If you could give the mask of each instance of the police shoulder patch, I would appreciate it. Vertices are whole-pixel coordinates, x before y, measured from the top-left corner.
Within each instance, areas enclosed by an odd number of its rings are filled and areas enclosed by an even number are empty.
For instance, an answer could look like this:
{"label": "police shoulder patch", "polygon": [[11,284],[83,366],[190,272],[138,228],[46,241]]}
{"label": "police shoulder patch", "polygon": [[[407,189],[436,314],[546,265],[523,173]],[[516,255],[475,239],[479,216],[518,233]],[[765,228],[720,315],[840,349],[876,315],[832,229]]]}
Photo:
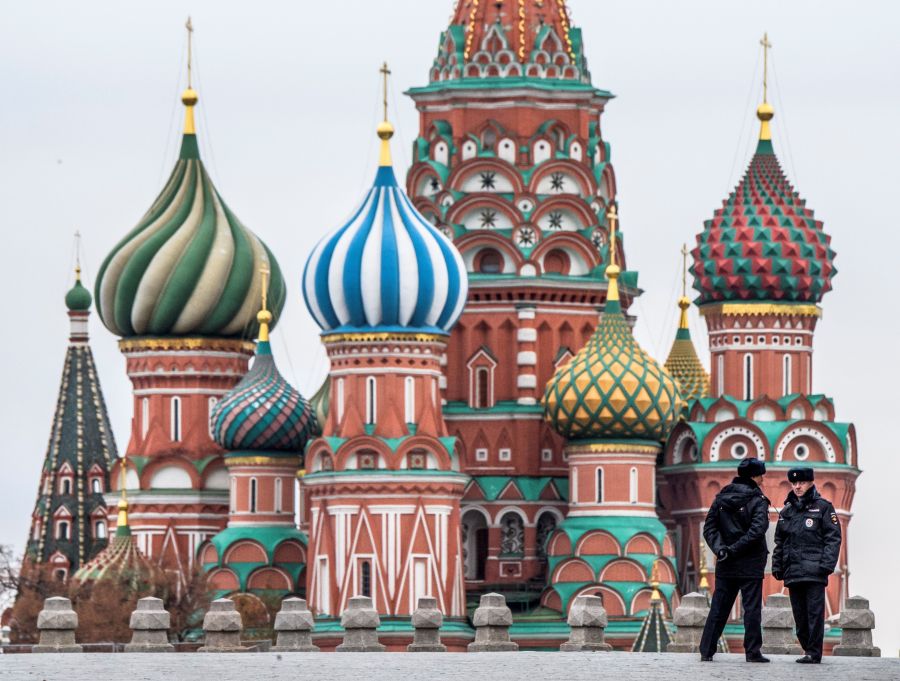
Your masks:
{"label": "police shoulder patch", "polygon": [[838,518],[836,513],[832,512],[830,517],[833,524],[837,525],[839,522]]}

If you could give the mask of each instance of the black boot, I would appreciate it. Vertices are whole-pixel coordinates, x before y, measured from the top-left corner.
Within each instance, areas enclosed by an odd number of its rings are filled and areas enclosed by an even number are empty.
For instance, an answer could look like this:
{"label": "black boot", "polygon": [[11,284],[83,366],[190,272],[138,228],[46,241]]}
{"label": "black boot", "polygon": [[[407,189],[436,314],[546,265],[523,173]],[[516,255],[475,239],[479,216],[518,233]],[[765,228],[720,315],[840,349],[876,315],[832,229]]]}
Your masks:
{"label": "black boot", "polygon": [[804,655],[803,657],[797,659],[796,662],[802,664],[820,664],[822,660],[813,658],[808,655]]}
{"label": "black boot", "polygon": [[762,654],[758,653],[755,655],[750,655],[746,656],[746,661],[752,663],[769,663],[771,659],[764,657]]}
{"label": "black boot", "polygon": [[705,655],[701,655],[701,662],[712,662],[713,660],[713,656],[711,655],[707,656]]}

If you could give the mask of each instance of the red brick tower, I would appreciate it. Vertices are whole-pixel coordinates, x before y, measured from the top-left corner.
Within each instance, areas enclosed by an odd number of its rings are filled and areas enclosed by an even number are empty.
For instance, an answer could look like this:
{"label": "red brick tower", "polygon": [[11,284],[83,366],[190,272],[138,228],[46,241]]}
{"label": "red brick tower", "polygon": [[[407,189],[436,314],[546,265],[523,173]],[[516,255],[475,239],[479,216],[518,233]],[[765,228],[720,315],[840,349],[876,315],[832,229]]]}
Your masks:
{"label": "red brick tower", "polygon": [[[775,111],[765,98],[757,113],[761,123],[759,144],[743,179],[698,236],[693,265],[694,287],[701,293],[696,301],[708,327],[712,369],[709,396],[696,399],[687,408],[687,420],[676,427],[666,445],[661,502],[675,522],[683,589],[696,588],[699,537],[705,512],[717,491],[729,481],[739,460],[752,455],[767,462],[769,473],[764,489],[775,507],[781,508],[789,488],[785,473],[792,465],[814,466],[819,492],[834,503],[845,532],[841,560],[828,588],[827,615],[835,618],[847,593],[847,527],[858,474],[855,427],[850,423],[836,422],[832,398],[813,393],[812,374],[813,333],[821,313],[819,305],[835,274],[830,238],[783,174],[772,146],[770,124]],[[767,577],[766,594],[781,590],[781,583]]]}
{"label": "red brick tower", "polygon": [[[543,421],[539,398],[547,381],[591,337],[607,292],[603,264],[608,258],[607,210],[615,201],[616,187],[608,143],[601,136],[601,115],[612,94],[592,86],[579,30],[571,25],[564,1],[492,2],[458,1],[450,27],[443,33],[427,86],[409,90],[420,113],[420,129],[406,186],[418,209],[452,239],[463,256],[470,282],[468,301],[443,358],[445,414],[451,433],[459,438],[463,470],[473,476],[463,501],[466,577],[470,591],[506,585],[517,590],[528,581],[535,601],[544,584],[546,539],[567,512],[567,470],[561,439]],[[637,293],[635,273],[626,272],[620,281],[625,309]]]}
{"label": "red brick tower", "polygon": [[[256,313],[261,290],[260,270],[264,265],[272,272],[268,297],[276,319],[284,304],[285,286],[276,262],[264,244],[234,216],[213,185],[200,158],[194,123],[194,108],[199,97],[189,84],[181,99],[186,106],[184,134],[179,159],[160,195],[138,224],[106,257],[96,282],[97,309],[106,328],[121,338],[119,343],[133,387],[133,414],[131,435],[126,452],[128,471],[126,482],[131,503],[130,525],[140,550],[169,569],[186,575],[202,542],[224,528],[228,514],[229,475],[223,463],[222,450],[210,437],[210,414],[218,399],[233,387],[246,372],[255,346],[249,339],[257,332]],[[106,499],[114,507],[116,499]]]}

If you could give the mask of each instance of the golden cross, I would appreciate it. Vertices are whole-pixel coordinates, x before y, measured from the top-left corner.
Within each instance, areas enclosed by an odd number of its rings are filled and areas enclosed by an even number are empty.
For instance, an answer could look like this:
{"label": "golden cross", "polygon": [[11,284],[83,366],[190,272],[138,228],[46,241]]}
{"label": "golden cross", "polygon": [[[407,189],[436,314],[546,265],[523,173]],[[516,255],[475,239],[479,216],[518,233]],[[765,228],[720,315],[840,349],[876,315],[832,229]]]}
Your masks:
{"label": "golden cross", "polygon": [[267,312],[267,298],[268,280],[270,273],[270,269],[267,262],[262,264],[260,271],[261,275],[262,297],[262,310]]}
{"label": "golden cross", "polygon": [[768,41],[767,31],[760,43],[764,50],[764,76],[763,83],[764,89],[763,102],[767,102],[767,74],[768,54],[768,50],[772,47],[772,43]]}
{"label": "golden cross", "polygon": [[379,71],[383,77],[383,102],[384,120],[387,121],[388,117],[387,113],[388,109],[388,78],[392,73],[388,67],[387,61],[383,65]]}
{"label": "golden cross", "polygon": [[121,458],[120,475],[120,480],[121,498],[127,500],[127,460],[124,456]]}
{"label": "golden cross", "polygon": [[682,279],[682,296],[686,297],[687,266],[688,250],[686,244],[683,244],[681,252],[683,258]]}
{"label": "golden cross", "polygon": [[185,25],[188,33],[188,45],[187,64],[188,88],[192,88],[192,37],[193,29],[191,17],[189,16]]}
{"label": "golden cross", "polygon": [[610,265],[616,265],[616,238],[617,214],[617,209],[615,204],[610,206],[607,216],[609,223],[610,256]]}
{"label": "golden cross", "polygon": [[75,235],[75,249],[76,265],[75,270],[77,279],[80,280],[81,268],[80,261],[81,239],[81,235],[79,230],[76,230]]}

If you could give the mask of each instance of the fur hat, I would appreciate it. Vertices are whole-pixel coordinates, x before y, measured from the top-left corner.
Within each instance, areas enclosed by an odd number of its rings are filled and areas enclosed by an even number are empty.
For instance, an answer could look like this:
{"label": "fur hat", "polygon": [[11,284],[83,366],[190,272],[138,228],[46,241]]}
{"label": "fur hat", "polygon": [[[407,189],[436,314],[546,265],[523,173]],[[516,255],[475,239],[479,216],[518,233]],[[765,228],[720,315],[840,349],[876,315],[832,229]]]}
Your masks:
{"label": "fur hat", "polygon": [[788,479],[791,483],[803,481],[807,481],[811,482],[814,481],[814,472],[813,468],[807,467],[797,467],[789,470],[787,475]]}
{"label": "fur hat", "polygon": [[765,474],[766,470],[765,463],[756,458],[751,457],[742,460],[738,466],[737,472],[739,477],[744,478],[751,478]]}

